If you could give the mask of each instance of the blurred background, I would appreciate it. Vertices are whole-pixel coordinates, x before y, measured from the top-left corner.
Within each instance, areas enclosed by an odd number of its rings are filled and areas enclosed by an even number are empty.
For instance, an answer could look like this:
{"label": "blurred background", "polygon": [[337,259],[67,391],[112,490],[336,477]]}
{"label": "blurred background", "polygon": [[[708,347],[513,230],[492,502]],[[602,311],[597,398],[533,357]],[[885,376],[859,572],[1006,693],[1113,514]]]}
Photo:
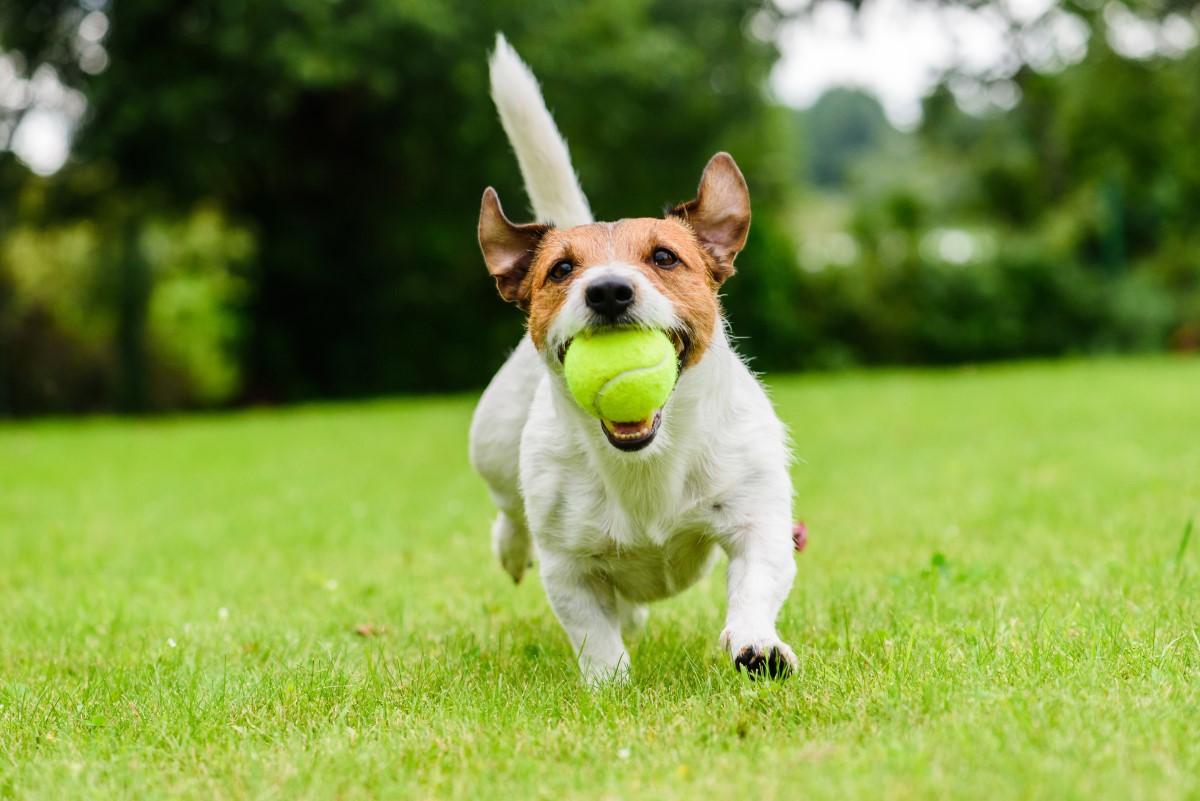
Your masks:
{"label": "blurred background", "polygon": [[724,301],[744,351],[759,370],[827,369],[869,364],[929,364],[1200,347],[1200,13],[1197,2],[1122,0],[862,0],[689,0],[5,0],[0,5],[0,416],[216,407],[478,388],[521,335],[522,316],[499,299],[479,257],[475,228],[482,189],[495,184],[514,219],[527,207],[516,165],[487,95],[486,53],[502,30],[539,75],[598,218],[646,216],[691,197],[706,159],[720,148],[733,152],[751,184],[755,224]]}

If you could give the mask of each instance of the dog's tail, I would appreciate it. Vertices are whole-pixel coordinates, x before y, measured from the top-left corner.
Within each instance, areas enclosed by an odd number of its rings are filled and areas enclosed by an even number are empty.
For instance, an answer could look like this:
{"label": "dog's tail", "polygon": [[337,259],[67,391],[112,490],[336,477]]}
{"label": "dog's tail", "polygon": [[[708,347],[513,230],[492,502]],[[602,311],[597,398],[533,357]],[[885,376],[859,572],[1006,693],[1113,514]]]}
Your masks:
{"label": "dog's tail", "polygon": [[538,221],[557,225],[564,228],[593,222],[592,214],[571,164],[568,148],[546,106],[535,77],[502,35],[498,33],[495,48],[490,59],[491,92],[504,128],[517,157],[522,175]]}

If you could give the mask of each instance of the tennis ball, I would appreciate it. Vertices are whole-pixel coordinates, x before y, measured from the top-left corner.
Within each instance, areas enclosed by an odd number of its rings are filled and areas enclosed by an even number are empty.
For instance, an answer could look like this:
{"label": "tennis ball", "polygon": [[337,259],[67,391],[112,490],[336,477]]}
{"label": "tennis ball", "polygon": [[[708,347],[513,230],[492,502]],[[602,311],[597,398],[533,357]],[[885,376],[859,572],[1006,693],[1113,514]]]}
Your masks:
{"label": "tennis ball", "polygon": [[579,405],[590,415],[612,422],[639,422],[648,418],[666,402],[675,384],[678,369],[676,351],[669,337],[661,330],[615,329],[592,333],[582,333],[573,340],[564,358],[564,372],[568,387]]}

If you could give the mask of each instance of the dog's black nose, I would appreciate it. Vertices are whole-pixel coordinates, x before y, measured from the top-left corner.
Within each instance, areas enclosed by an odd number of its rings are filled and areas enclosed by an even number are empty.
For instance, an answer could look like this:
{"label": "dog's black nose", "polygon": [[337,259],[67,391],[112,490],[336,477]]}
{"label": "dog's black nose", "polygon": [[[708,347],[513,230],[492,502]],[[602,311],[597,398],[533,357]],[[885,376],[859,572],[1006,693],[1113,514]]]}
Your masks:
{"label": "dog's black nose", "polygon": [[629,279],[618,277],[607,277],[595,281],[587,287],[585,294],[586,303],[588,307],[602,316],[610,320],[614,320],[634,302],[634,286]]}

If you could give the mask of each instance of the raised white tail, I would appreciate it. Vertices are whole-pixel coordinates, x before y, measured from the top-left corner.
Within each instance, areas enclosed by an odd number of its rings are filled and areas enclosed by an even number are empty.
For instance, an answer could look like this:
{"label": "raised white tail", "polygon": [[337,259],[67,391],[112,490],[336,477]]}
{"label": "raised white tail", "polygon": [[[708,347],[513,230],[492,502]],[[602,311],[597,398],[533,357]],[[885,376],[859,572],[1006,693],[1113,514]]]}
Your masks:
{"label": "raised white tail", "polygon": [[571,164],[568,148],[546,106],[535,77],[502,35],[498,34],[495,48],[490,59],[491,92],[503,126],[515,153],[537,220],[564,228],[593,222],[592,214]]}

